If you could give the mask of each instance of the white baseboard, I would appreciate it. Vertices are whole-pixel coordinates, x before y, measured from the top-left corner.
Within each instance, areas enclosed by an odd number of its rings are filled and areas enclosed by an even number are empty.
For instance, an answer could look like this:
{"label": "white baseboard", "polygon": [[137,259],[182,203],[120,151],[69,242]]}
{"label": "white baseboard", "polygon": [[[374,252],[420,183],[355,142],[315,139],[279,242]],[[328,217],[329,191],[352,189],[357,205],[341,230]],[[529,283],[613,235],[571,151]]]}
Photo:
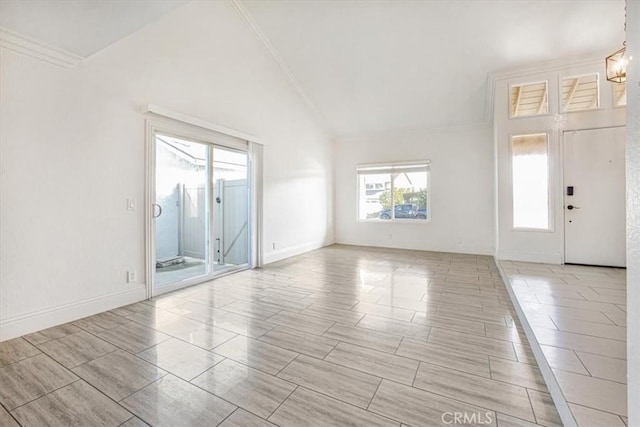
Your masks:
{"label": "white baseboard", "polygon": [[30,333],[65,323],[122,306],[144,300],[146,296],[146,290],[144,284],[133,288],[79,301],[45,309],[13,317],[0,320],[0,342]]}
{"label": "white baseboard", "polygon": [[499,252],[496,257],[498,260],[540,263],[559,265],[563,264],[562,254],[556,253],[551,253],[517,252]]}
{"label": "white baseboard", "polygon": [[320,240],[306,243],[269,252],[264,252],[264,259],[263,263],[264,265],[295,256],[330,245],[334,243],[333,241]]}
{"label": "white baseboard", "polygon": [[399,249],[452,253],[480,255],[495,256],[495,249],[488,247],[458,244],[450,245],[436,245],[426,242],[383,242],[376,240],[344,239],[339,239],[335,242],[338,244],[376,247],[380,248]]}

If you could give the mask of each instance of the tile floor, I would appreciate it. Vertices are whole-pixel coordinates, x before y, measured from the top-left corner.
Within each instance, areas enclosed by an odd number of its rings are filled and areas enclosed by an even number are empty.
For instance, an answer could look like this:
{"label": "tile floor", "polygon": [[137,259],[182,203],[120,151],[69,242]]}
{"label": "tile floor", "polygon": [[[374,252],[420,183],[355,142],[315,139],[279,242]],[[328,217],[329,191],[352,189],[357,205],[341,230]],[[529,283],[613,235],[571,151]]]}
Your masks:
{"label": "tile floor", "polygon": [[[340,246],[336,245],[254,270],[244,272],[12,340],[0,343],[0,426],[120,426],[401,426],[425,426],[451,424],[455,417],[466,417],[467,424],[510,426],[559,425],[560,420],[520,326],[492,257]],[[599,344],[577,342],[572,354],[580,360],[562,359],[577,366],[565,374],[592,380],[584,372],[592,364],[600,366],[600,380],[619,385],[615,365],[599,364],[587,347]],[[599,325],[617,326],[611,308],[602,311]],[[593,289],[594,294],[618,298],[614,285]],[[581,326],[568,316],[565,324],[568,331]],[[616,345],[606,348],[618,356]]]}
{"label": "tile floor", "polygon": [[579,425],[590,426],[624,427],[627,421],[626,370],[626,270],[622,269],[566,265],[562,266],[501,261],[501,265],[520,304],[575,418]]}

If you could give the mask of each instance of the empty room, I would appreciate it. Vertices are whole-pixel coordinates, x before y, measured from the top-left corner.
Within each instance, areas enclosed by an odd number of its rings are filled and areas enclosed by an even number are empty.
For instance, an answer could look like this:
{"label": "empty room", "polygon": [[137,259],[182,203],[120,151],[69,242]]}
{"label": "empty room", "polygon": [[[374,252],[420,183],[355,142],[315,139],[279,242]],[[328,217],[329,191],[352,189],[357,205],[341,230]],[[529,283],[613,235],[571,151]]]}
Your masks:
{"label": "empty room", "polygon": [[640,0],[0,0],[0,427],[33,426],[224,426],[357,426],[640,427]]}

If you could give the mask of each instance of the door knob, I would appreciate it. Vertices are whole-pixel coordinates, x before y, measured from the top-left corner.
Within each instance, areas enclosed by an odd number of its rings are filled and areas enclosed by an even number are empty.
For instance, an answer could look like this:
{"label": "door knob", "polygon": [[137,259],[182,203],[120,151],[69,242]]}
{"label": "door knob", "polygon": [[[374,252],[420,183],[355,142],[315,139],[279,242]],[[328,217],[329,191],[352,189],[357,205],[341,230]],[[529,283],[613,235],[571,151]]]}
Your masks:
{"label": "door knob", "polygon": [[[152,217],[154,218],[158,218],[162,213],[162,208],[159,204],[153,203],[152,206],[153,206],[153,210]],[[156,209],[157,207],[157,211]]]}
{"label": "door knob", "polygon": [[568,205],[567,208],[568,210],[579,209],[580,209],[579,207],[571,205]]}

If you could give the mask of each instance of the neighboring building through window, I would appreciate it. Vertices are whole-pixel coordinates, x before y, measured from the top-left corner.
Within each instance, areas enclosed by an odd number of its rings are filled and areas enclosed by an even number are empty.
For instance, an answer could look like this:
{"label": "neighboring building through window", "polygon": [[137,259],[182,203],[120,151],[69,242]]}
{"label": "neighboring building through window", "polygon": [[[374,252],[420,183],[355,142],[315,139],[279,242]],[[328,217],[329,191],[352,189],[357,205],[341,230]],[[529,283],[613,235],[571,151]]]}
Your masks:
{"label": "neighboring building through window", "polygon": [[425,221],[431,216],[428,211],[429,165],[428,161],[385,164],[361,165],[357,166],[358,184],[358,219],[366,221],[406,221],[410,220]]}

